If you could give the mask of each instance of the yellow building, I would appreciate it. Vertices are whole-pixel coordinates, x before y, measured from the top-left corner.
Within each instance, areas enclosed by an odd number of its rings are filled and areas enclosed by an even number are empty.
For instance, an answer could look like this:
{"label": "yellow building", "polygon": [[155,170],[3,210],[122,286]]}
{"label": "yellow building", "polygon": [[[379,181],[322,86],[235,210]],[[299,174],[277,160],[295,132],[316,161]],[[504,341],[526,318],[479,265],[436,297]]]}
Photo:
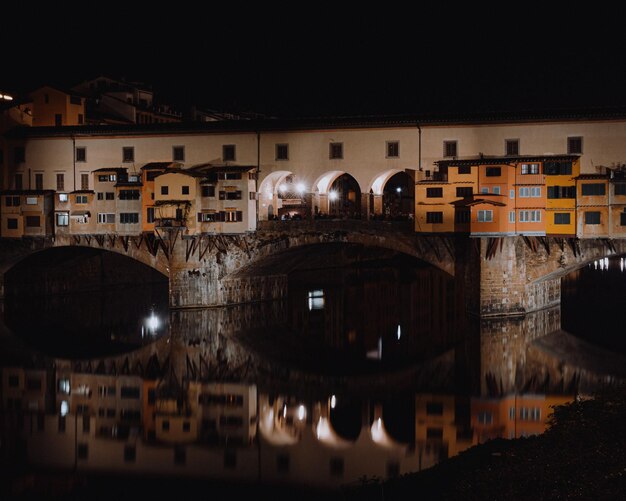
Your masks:
{"label": "yellow building", "polygon": [[85,98],[74,92],[66,91],[50,86],[43,86],[30,93],[30,97],[32,100],[32,109],[33,115],[32,126],[64,126],[83,125],[85,122]]}
{"label": "yellow building", "polygon": [[54,190],[11,190],[0,192],[0,198],[2,203],[0,207],[1,215],[0,236],[4,238],[39,237],[54,235],[53,215],[54,207]]}
{"label": "yellow building", "polygon": [[564,156],[564,157],[544,160],[542,168],[545,175],[545,183],[547,195],[546,206],[546,235],[551,236],[576,236],[576,178],[580,173],[580,161],[578,156]]}
{"label": "yellow building", "polygon": [[157,176],[169,169],[181,169],[183,165],[178,162],[150,162],[141,167],[141,181],[142,185],[141,189],[142,209],[142,232],[154,232],[155,227],[154,223],[155,219],[155,194],[154,181]]}
{"label": "yellow building", "polygon": [[609,237],[609,176],[605,174],[582,174],[576,177],[576,185],[577,227],[576,236],[579,238],[605,238]]}

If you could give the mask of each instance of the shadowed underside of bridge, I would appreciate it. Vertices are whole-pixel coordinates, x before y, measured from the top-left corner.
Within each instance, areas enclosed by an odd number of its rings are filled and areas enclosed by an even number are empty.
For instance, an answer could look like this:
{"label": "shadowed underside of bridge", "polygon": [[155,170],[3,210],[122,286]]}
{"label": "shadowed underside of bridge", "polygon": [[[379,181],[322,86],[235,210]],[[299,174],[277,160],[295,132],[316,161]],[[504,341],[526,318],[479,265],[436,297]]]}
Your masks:
{"label": "shadowed underside of bridge", "polygon": [[416,234],[411,227],[384,222],[360,221],[276,221],[262,223],[258,232],[240,235],[223,234],[186,236],[180,228],[164,231],[157,236],[149,235],[126,237],[114,235],[85,235],[43,240],[4,240],[0,250],[0,278],[16,263],[32,253],[59,246],[81,246],[101,249],[122,254],[155,268],[169,278],[170,302],[171,307],[192,307],[213,306],[281,298],[287,296],[287,274],[295,260],[314,259],[322,245],[355,246],[386,252],[400,253],[417,258],[453,276],[457,287],[463,290],[468,311],[483,316],[522,314],[560,303],[560,279],[568,273],[596,259],[613,255],[626,254],[626,240],[595,239],[591,240],[539,237],[470,238],[462,235],[434,235]]}

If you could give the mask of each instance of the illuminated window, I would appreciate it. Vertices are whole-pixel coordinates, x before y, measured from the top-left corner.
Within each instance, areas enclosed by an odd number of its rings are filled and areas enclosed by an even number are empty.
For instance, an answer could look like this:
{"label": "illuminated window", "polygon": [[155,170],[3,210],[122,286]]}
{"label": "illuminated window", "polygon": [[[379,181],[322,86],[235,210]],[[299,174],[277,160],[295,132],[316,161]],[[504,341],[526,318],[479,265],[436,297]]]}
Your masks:
{"label": "illuminated window", "polygon": [[69,224],[69,214],[66,212],[61,212],[56,214],[56,225],[59,226],[68,226]]}
{"label": "illuminated window", "polygon": [[58,380],[58,392],[62,394],[70,394],[70,379],[68,378],[62,378]]}
{"label": "illuminated window", "polygon": [[321,289],[317,290],[312,290],[308,292],[308,306],[309,310],[320,310],[324,308],[324,291]]}
{"label": "illuminated window", "polygon": [[37,205],[38,201],[37,197],[27,197],[26,200],[26,204],[29,205]]}
{"label": "illuminated window", "polygon": [[101,182],[114,182],[118,179],[117,178],[116,174],[107,174],[103,175],[98,175],[98,181]]}
{"label": "illuminated window", "polygon": [[539,164],[537,163],[533,163],[531,164],[521,164],[521,174],[524,175],[539,174]]}

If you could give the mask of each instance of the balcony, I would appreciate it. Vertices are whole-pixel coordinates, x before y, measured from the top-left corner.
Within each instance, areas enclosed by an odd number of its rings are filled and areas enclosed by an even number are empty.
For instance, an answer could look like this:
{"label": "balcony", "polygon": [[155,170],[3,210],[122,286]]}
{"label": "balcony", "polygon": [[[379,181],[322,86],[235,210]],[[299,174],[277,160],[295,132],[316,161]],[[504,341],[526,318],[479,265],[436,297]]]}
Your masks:
{"label": "balcony", "polygon": [[154,222],[155,227],[172,228],[177,228],[186,227],[186,220],[173,218],[156,218]]}

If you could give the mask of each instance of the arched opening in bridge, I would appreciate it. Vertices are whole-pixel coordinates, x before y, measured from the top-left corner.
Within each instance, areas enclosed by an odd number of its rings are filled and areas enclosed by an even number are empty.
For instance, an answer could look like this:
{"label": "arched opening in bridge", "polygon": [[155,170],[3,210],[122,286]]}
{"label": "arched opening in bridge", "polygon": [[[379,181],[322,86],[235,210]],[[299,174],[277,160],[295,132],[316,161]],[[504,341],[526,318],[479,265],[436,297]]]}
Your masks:
{"label": "arched opening in bridge", "polygon": [[[354,243],[329,242],[298,246],[270,255],[240,270],[234,278],[286,275],[287,288],[285,309],[288,313],[287,321],[261,335],[243,334],[256,350],[268,350],[267,338],[271,339],[272,353],[266,353],[270,357],[286,357],[287,362],[301,370],[335,374],[344,374],[372,370],[401,370],[452,346],[455,329],[454,324],[458,316],[455,312],[459,303],[453,277],[415,257],[394,250]],[[257,346],[256,338],[265,340]]]}
{"label": "arched opening in bridge", "polygon": [[382,197],[382,214],[385,219],[398,220],[404,220],[413,219],[415,211],[415,184],[414,179],[406,172],[402,171],[393,175],[385,182]]}
{"label": "arched opening in bridge", "polygon": [[259,220],[284,219],[303,219],[309,216],[310,206],[310,197],[311,187],[304,181],[290,171],[277,171],[268,175],[263,181],[260,186]]}
{"label": "arched opening in bridge", "polygon": [[328,215],[331,217],[347,219],[361,219],[361,191],[358,183],[354,177],[347,173],[343,173],[336,178],[329,187],[328,194]]}
{"label": "arched opening in bridge", "polygon": [[131,350],[153,340],[166,331],[169,319],[169,279],[155,269],[134,259],[114,252],[86,247],[71,246],[46,249],[31,255],[20,261],[5,273],[5,306],[3,320],[12,332],[34,349],[50,355],[70,358],[113,354]]}

